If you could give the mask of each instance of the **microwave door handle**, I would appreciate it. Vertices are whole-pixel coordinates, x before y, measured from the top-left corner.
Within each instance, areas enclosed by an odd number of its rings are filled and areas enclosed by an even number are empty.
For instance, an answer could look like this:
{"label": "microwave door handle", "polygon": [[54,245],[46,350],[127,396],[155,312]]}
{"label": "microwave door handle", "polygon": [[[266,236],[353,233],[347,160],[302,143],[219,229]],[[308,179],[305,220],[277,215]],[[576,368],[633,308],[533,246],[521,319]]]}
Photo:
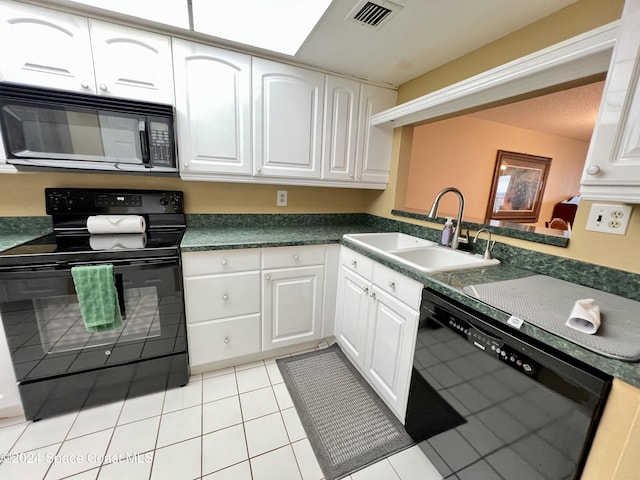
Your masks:
{"label": "microwave door handle", "polygon": [[139,120],[139,133],[140,139],[141,149],[143,164],[148,165],[150,162],[149,145],[148,136],[146,130],[146,120]]}

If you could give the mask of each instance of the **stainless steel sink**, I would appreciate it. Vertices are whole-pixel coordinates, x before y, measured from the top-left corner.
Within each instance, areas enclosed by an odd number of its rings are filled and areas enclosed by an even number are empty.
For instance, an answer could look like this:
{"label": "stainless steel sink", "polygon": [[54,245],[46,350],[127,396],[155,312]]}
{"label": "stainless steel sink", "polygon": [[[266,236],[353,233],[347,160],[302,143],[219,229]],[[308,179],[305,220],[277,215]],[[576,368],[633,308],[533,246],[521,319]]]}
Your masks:
{"label": "stainless steel sink", "polygon": [[432,273],[497,265],[501,262],[497,259],[485,259],[480,255],[476,255],[440,246],[435,242],[416,237],[398,232],[385,232],[383,233],[345,234],[344,238],[366,248],[418,270],[428,273]]}

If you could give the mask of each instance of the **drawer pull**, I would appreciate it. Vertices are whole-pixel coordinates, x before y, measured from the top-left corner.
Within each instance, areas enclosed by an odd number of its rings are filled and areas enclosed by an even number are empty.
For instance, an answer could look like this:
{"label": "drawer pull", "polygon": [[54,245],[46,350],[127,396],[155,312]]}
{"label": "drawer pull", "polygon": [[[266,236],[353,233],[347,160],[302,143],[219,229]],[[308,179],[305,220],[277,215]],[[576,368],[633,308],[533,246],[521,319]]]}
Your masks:
{"label": "drawer pull", "polygon": [[395,289],[396,285],[394,281],[389,281],[388,283],[388,287],[394,289]]}
{"label": "drawer pull", "polygon": [[225,301],[227,301],[229,297],[227,296],[229,295],[225,294],[222,296],[222,300]]}
{"label": "drawer pull", "polygon": [[224,266],[226,266],[228,263],[229,262],[225,259],[222,259],[220,263]]}
{"label": "drawer pull", "polygon": [[228,336],[224,338],[224,343],[226,344],[230,343],[230,336],[229,338]]}
{"label": "drawer pull", "polygon": [[371,293],[370,297],[374,299],[375,301],[376,297],[376,293],[374,292],[372,293]]}
{"label": "drawer pull", "polygon": [[352,260],[351,263],[351,264],[355,269],[357,266],[357,262],[356,260]]}
{"label": "drawer pull", "polygon": [[363,290],[365,294],[368,294],[369,290],[368,287],[364,287]]}

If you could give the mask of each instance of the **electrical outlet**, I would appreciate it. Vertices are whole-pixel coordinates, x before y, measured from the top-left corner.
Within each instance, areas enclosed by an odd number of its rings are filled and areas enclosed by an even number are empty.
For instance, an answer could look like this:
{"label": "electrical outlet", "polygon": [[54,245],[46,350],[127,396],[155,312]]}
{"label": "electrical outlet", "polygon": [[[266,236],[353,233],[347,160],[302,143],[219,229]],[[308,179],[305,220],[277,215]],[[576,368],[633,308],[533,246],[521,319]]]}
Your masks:
{"label": "electrical outlet", "polygon": [[287,206],[287,193],[289,193],[285,190],[278,190],[277,193],[277,201],[276,205],[279,206]]}
{"label": "electrical outlet", "polygon": [[625,235],[632,209],[632,206],[624,205],[592,204],[586,227],[587,230],[609,233],[620,235]]}

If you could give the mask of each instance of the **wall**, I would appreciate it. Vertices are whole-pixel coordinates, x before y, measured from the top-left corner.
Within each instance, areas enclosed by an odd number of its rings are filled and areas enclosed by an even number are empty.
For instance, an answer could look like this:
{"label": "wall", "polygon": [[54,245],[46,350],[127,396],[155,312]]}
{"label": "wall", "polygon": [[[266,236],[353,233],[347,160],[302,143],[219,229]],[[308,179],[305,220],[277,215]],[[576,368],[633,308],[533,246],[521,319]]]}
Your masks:
{"label": "wall", "polygon": [[[20,173],[16,174],[0,174],[0,190],[3,200],[0,206],[0,216],[34,216],[45,215],[44,196],[44,187],[86,187],[109,188],[164,189],[182,190],[185,194],[185,208],[188,213],[349,213],[365,211],[368,205],[368,197],[365,191],[356,189],[338,188],[283,186],[271,185],[222,183],[183,181],[177,178],[161,177],[147,177],[127,175],[102,174],[38,173]],[[288,207],[276,207],[276,192],[280,189],[288,190]]]}
{"label": "wall", "polygon": [[[444,187],[451,186],[459,188],[465,195],[465,218],[471,221],[484,218],[490,194],[496,159],[497,150],[505,150],[552,158],[550,170],[537,226],[544,227],[544,222],[550,220],[555,203],[578,194],[581,176],[589,144],[583,141],[552,135],[475,118],[465,116],[453,118],[416,127],[414,132],[405,200],[405,208],[428,210],[436,194]],[[457,199],[450,194],[442,198],[439,211],[455,215],[457,211]]]}
{"label": "wall", "polygon": [[[620,18],[624,1],[620,0],[601,1],[597,0],[580,0],[558,12],[489,44],[400,86],[398,93],[398,102],[402,103],[426,94],[502,64],[590,30]],[[592,202],[582,201],[577,213],[573,232],[568,248],[555,247],[507,238],[497,238],[502,242],[521,247],[640,274],[640,256],[636,254],[638,238],[640,238],[640,212],[637,206],[632,214],[627,235],[621,236],[585,231],[587,215]],[[370,202],[369,213],[391,218],[391,210],[403,204],[406,193],[405,185],[410,163],[410,145],[413,127],[409,126],[395,130],[392,162],[393,182],[384,192],[369,192]],[[433,224],[416,221],[415,223],[437,227]]]}

